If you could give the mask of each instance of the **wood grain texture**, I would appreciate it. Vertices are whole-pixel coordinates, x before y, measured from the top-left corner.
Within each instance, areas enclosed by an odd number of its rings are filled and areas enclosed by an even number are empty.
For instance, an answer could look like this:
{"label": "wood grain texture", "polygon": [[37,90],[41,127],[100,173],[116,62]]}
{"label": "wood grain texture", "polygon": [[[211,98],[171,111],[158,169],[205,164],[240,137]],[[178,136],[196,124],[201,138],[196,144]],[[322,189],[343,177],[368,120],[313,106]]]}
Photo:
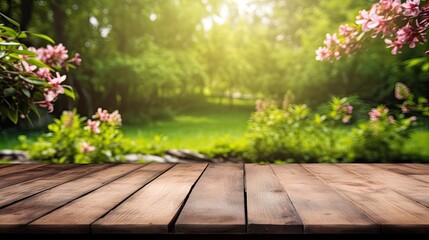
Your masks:
{"label": "wood grain texture", "polygon": [[245,178],[247,198],[247,233],[281,233],[285,234],[290,233],[303,233],[303,228],[301,220],[298,215],[287,194],[269,165],[245,164]]}
{"label": "wood grain texture", "polygon": [[[70,169],[78,166],[77,165],[67,164],[59,164],[57,165],[47,165],[31,166],[30,165],[31,169],[26,168],[28,169],[18,168],[22,170],[18,172],[11,172],[5,175],[1,176],[0,187],[1,188],[34,179],[39,177],[44,176],[55,174],[64,170]],[[17,168],[25,165],[19,165],[11,168]],[[8,167],[4,169],[9,169]]]}
{"label": "wood grain texture", "polygon": [[429,209],[422,205],[394,191],[367,179],[349,172],[335,165],[327,164],[303,164],[302,166],[306,168],[340,193],[349,199],[356,205],[363,210],[373,219],[379,223],[383,232],[420,232],[429,233]]}
{"label": "wood grain texture", "polygon": [[407,175],[410,177],[423,182],[428,183],[429,183],[429,175]]}
{"label": "wood grain texture", "polygon": [[28,170],[36,168],[43,166],[46,166],[46,164],[2,164],[0,170],[0,176],[2,176],[7,174],[14,173],[15,174],[19,172]]}
{"label": "wood grain texture", "polygon": [[150,164],[112,182],[82,197],[75,200],[43,217],[38,219],[27,226],[28,232],[73,233],[90,233],[90,225],[98,219],[107,213],[125,199],[172,166],[169,164]]}
{"label": "wood grain texture", "polygon": [[418,175],[422,174],[424,175],[429,174],[429,169],[423,168],[416,168],[409,164],[372,164],[372,166],[375,166],[386,170],[390,170],[390,171],[406,175]]}
{"label": "wood grain texture", "polygon": [[81,166],[67,170],[61,171],[55,174],[52,174],[16,184],[11,186],[5,187],[0,189],[0,207],[10,204],[48,189],[83,176],[90,173],[104,169],[110,166],[106,164],[102,164],[100,165],[93,165]]}
{"label": "wood grain texture", "polygon": [[175,224],[175,231],[179,233],[243,233],[246,231],[245,218],[245,206],[243,177],[243,164],[210,164],[205,171],[193,189],[188,199]]}
{"label": "wood grain texture", "polygon": [[169,225],[181,207],[191,188],[205,169],[208,164],[178,164],[138,191],[105,216],[92,224],[92,233],[168,233]]}
{"label": "wood grain texture", "polygon": [[369,179],[395,191],[428,207],[429,207],[429,184],[417,180],[388,170],[385,170],[375,166],[364,164],[339,164],[339,166],[348,171],[352,172]]}
{"label": "wood grain texture", "polygon": [[133,165],[117,165],[95,173],[88,175],[84,177],[58,186],[25,199],[1,209],[0,210],[0,232],[20,231],[22,227],[38,218],[63,205],[120,177],[136,169],[141,167],[141,165]]}
{"label": "wood grain texture", "polygon": [[290,198],[304,225],[304,233],[373,233],[379,231],[379,226],[362,211],[347,199],[342,196],[315,176],[298,164],[290,164],[286,165],[273,165],[271,166]]}

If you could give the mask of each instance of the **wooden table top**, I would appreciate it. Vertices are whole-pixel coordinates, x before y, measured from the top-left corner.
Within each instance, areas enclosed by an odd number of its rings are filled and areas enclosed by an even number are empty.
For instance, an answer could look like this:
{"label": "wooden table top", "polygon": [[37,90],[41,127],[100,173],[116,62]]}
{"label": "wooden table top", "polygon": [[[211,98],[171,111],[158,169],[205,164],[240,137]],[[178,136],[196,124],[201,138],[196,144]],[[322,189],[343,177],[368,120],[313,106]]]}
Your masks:
{"label": "wooden table top", "polygon": [[0,165],[0,233],[80,233],[84,234],[117,233],[157,234],[170,233],[207,234],[217,233],[228,234],[237,234],[370,233],[399,232],[404,233],[429,233],[429,164],[300,164],[270,165],[244,164],[214,164],[196,163],[192,164],[114,164],[70,165]]}

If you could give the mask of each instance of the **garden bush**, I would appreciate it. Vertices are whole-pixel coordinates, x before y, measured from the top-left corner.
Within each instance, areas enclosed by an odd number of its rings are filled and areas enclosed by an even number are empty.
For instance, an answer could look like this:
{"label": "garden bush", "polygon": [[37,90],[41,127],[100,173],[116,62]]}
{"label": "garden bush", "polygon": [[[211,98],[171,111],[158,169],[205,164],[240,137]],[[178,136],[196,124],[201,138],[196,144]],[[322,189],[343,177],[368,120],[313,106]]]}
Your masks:
{"label": "garden bush", "polygon": [[359,121],[356,127],[349,125],[355,112],[349,98],[333,98],[330,104],[330,112],[314,113],[305,105],[289,104],[279,108],[275,103],[268,101],[257,101],[256,112],[252,114],[247,128],[246,137],[247,145],[243,153],[244,158],[254,162],[384,162],[403,161],[402,145],[409,139],[411,128],[417,125],[417,119],[415,115],[421,113],[421,117],[429,116],[427,99],[422,97],[417,98],[409,91],[408,87],[401,83],[397,83],[395,89],[395,97],[403,103],[396,105],[401,110],[394,114],[385,106],[381,105],[371,110],[367,119]]}
{"label": "garden bush", "polygon": [[31,158],[42,162],[53,163],[90,163],[119,162],[123,160],[123,155],[128,152],[133,148],[133,143],[125,138],[119,128],[121,124],[121,116],[117,110],[111,113],[99,108],[92,118],[88,119],[81,117],[74,111],[67,111],[63,113],[61,117],[48,126],[49,132],[41,136],[34,142],[28,141],[25,136],[20,136],[21,148],[28,151]]}
{"label": "garden bush", "polygon": [[334,98],[331,103],[332,111],[326,115],[312,113],[307,105],[288,104],[282,107],[278,107],[273,102],[267,101],[259,101],[257,104],[257,111],[251,116],[246,133],[247,146],[244,153],[244,157],[254,162],[260,161],[269,162],[281,161],[294,162],[334,162],[341,157],[341,152],[338,146],[339,141],[337,141],[339,132],[332,130],[337,120],[347,123],[351,120],[353,110],[347,98]]}

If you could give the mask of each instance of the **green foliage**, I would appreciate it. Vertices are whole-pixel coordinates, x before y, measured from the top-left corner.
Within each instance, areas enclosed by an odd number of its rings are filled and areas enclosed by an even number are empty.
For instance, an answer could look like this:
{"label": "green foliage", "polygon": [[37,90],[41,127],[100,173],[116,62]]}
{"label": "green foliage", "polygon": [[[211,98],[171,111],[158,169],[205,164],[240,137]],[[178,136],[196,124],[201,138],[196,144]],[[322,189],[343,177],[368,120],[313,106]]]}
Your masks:
{"label": "green foliage", "polygon": [[[413,118],[405,118],[402,114],[398,120],[394,120],[386,116],[376,121],[367,121],[360,124],[352,130],[352,137],[351,150],[348,155],[349,158],[359,162],[395,162],[401,159],[402,147],[410,137],[410,128],[414,122],[413,123]],[[387,115],[387,112],[383,114]]]}
{"label": "green foliage", "polygon": [[123,135],[119,129],[119,124],[114,121],[94,121],[100,124],[95,128],[90,128],[89,125],[84,127],[86,118],[80,116],[74,111],[69,112],[64,112],[61,117],[48,126],[49,132],[44,134],[35,141],[28,141],[25,136],[20,136],[21,148],[28,151],[30,157],[41,162],[58,163],[92,163],[115,162],[119,162],[123,159],[123,154],[130,151],[133,147],[133,143],[123,137]]}
{"label": "green foliage", "polygon": [[[353,108],[348,98],[333,98],[330,103],[330,111],[326,114],[312,113],[306,105],[287,105],[281,109],[272,103],[261,102],[257,103],[257,110],[252,116],[249,122],[246,135],[247,143],[243,156],[251,161],[280,162],[330,162],[345,161],[368,162],[391,162],[407,160],[402,151],[403,146],[409,141],[411,127],[416,125],[416,116],[410,116],[410,108],[426,116],[427,101],[423,98],[418,102],[413,101],[414,97],[405,85],[397,83],[396,94],[397,98],[405,100],[403,104],[398,106],[409,115],[402,113],[396,116],[389,114],[389,109],[383,105],[372,109],[369,113],[371,119],[363,120],[355,127],[339,127],[337,122],[350,123],[353,113]],[[409,109],[403,109],[404,103]]]}
{"label": "green foliage", "polygon": [[312,114],[309,108],[305,105],[297,105],[289,104],[281,109],[271,103],[258,103],[265,106],[259,106],[257,111],[252,116],[249,122],[246,135],[247,142],[247,146],[244,153],[244,157],[253,161],[262,161],[273,162],[277,160],[283,160],[297,162],[334,162],[339,158],[337,137],[329,126],[325,115],[316,114]]}

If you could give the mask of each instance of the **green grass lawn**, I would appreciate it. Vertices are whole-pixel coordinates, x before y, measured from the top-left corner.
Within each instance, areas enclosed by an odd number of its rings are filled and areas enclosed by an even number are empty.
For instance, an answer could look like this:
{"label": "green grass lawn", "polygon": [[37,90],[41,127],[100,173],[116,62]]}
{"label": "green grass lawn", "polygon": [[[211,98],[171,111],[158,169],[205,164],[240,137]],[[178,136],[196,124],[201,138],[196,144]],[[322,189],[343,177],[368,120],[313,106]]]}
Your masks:
{"label": "green grass lawn", "polygon": [[235,106],[231,107],[225,106],[217,106],[215,105],[204,110],[192,111],[177,115],[173,119],[153,122],[142,126],[134,125],[123,126],[122,128],[126,137],[128,137],[142,144],[146,144],[156,138],[164,138],[165,141],[162,144],[163,148],[170,149],[178,148],[183,149],[199,150],[208,148],[220,141],[235,141],[241,139],[244,134],[248,120],[254,107],[242,106]]}

